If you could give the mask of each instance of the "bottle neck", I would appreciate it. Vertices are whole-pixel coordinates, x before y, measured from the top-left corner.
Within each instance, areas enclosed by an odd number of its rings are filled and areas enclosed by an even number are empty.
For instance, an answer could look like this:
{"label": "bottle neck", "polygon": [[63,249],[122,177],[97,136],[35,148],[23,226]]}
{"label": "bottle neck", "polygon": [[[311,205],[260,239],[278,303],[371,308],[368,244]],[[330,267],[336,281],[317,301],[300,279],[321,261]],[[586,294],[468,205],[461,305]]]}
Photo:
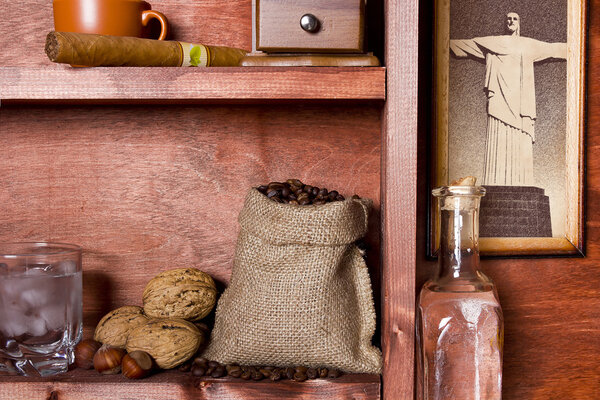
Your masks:
{"label": "bottle neck", "polygon": [[462,280],[471,281],[480,279],[479,234],[479,210],[480,196],[450,196],[438,197],[441,223],[439,261],[439,275],[438,280]]}

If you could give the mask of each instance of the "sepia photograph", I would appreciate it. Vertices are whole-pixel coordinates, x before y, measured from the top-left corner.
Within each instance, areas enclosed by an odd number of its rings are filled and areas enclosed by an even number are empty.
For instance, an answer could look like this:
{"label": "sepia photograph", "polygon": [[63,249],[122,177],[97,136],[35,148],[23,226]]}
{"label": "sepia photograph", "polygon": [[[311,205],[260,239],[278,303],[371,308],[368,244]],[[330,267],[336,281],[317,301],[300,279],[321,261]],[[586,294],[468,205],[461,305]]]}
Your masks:
{"label": "sepia photograph", "polygon": [[[486,187],[486,195],[481,199],[480,232],[482,253],[498,255],[527,254],[576,254],[581,252],[581,178],[583,130],[583,64],[584,23],[581,3],[569,0],[523,1],[495,1],[453,0],[449,2],[438,2],[436,8],[436,95],[435,164],[433,182],[436,186],[447,185],[463,176],[475,176],[478,184]],[[432,218],[432,234],[435,230],[436,218]]]}

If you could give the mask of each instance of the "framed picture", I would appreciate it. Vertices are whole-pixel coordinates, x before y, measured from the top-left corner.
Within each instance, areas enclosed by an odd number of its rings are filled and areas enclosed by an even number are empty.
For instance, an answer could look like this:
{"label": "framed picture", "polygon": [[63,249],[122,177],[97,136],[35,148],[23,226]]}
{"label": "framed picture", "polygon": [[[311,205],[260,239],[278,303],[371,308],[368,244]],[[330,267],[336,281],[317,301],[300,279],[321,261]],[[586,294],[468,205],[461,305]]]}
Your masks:
{"label": "framed picture", "polygon": [[[475,176],[478,184],[485,186],[487,194],[482,198],[480,216],[480,250],[482,255],[519,256],[524,255],[583,255],[583,205],[584,153],[586,1],[576,0],[437,0],[435,11],[435,80],[433,160],[431,187],[441,186],[465,176]],[[438,221],[436,205],[432,202],[430,225],[430,252],[436,254]]]}

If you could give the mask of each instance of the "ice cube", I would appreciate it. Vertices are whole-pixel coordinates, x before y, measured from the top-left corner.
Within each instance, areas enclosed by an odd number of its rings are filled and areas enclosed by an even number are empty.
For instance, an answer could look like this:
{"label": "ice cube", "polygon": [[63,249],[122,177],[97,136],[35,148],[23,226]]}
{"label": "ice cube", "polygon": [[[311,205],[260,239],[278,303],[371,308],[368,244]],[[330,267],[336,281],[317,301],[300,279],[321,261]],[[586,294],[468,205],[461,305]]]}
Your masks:
{"label": "ice cube", "polygon": [[23,304],[32,308],[37,308],[42,306],[48,303],[52,302],[52,291],[47,287],[41,287],[39,288],[33,288],[25,290],[21,293],[21,300]]}
{"label": "ice cube", "polygon": [[35,317],[30,317],[27,322],[27,332],[32,335],[35,336],[41,336],[46,334],[48,330],[47,329],[47,325],[44,319]]}
{"label": "ice cube", "polygon": [[0,310],[0,329],[5,336],[9,337],[14,337],[19,336],[27,332],[27,324],[29,318],[21,312],[17,310],[6,310]]}
{"label": "ice cube", "polygon": [[39,315],[41,319],[45,321],[46,328],[49,330],[56,330],[64,327],[66,318],[66,311],[64,303],[62,304],[44,307],[38,310]]}
{"label": "ice cube", "polygon": [[66,261],[62,261],[56,266],[55,271],[56,271],[61,275],[68,275],[73,274],[77,272],[77,265],[74,261],[68,260],[64,260]]}

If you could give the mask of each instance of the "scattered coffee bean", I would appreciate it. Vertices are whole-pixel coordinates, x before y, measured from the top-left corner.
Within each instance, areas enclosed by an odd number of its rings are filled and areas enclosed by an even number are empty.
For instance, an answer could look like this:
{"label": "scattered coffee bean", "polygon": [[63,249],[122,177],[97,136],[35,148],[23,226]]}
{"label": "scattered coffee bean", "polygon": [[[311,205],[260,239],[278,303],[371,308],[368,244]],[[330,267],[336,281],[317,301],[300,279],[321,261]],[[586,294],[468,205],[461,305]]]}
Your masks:
{"label": "scattered coffee bean", "polygon": [[298,382],[302,382],[307,380],[307,377],[306,373],[296,372],[293,377],[293,380]]}
{"label": "scattered coffee bean", "polygon": [[245,380],[249,380],[251,378],[252,374],[250,371],[244,371],[241,376],[241,378]]}
{"label": "scattered coffee bean", "polygon": [[206,369],[205,368],[195,364],[191,367],[191,371],[193,376],[201,376],[205,375],[206,371]]}
{"label": "scattered coffee bean", "polygon": [[200,365],[198,366],[208,367],[208,361],[206,358],[200,357],[196,357],[193,362],[195,364]]}
{"label": "scattered coffee bean", "polygon": [[289,367],[285,369],[285,374],[288,380],[289,379],[293,379],[295,373],[295,369],[290,367]]}
{"label": "scattered coffee bean", "polygon": [[306,372],[308,368],[303,366],[297,366],[295,369],[296,372],[301,373],[306,373]]}
{"label": "scattered coffee bean", "polygon": [[287,379],[302,382],[308,379],[327,378],[337,378],[342,375],[341,371],[333,369],[301,366],[280,368],[272,366],[241,366],[235,363],[229,364],[223,364],[200,357],[196,357],[192,362],[189,361],[178,369],[184,372],[191,371],[192,375],[198,377],[205,376],[209,376],[213,378],[220,378],[228,375],[234,378],[240,378],[246,380],[253,380],[258,381],[266,378],[272,381],[278,381],[282,379]]}
{"label": "scattered coffee bean", "polygon": [[281,379],[282,378],[282,374],[281,370],[277,369],[276,369],[272,371],[269,378],[273,381],[277,381]]}
{"label": "scattered coffee bean", "polygon": [[220,378],[227,375],[227,373],[225,369],[225,367],[221,366],[217,366],[219,367],[215,367],[214,371],[209,375],[214,378]]}
{"label": "scattered coffee bean", "polygon": [[178,367],[178,371],[183,372],[188,372],[191,370],[192,364],[193,363],[187,362]]}
{"label": "scattered coffee bean", "polygon": [[258,371],[253,371],[255,372],[252,372],[251,376],[253,380],[258,381],[264,379],[264,375],[262,373]]}
{"label": "scattered coffee bean", "polygon": [[341,371],[333,369],[331,370],[330,370],[328,374],[328,378],[337,378],[341,376],[342,375]]}
{"label": "scattered coffee bean", "polygon": [[319,376],[318,373],[317,369],[313,368],[308,368],[306,372],[308,379],[315,379]]}

